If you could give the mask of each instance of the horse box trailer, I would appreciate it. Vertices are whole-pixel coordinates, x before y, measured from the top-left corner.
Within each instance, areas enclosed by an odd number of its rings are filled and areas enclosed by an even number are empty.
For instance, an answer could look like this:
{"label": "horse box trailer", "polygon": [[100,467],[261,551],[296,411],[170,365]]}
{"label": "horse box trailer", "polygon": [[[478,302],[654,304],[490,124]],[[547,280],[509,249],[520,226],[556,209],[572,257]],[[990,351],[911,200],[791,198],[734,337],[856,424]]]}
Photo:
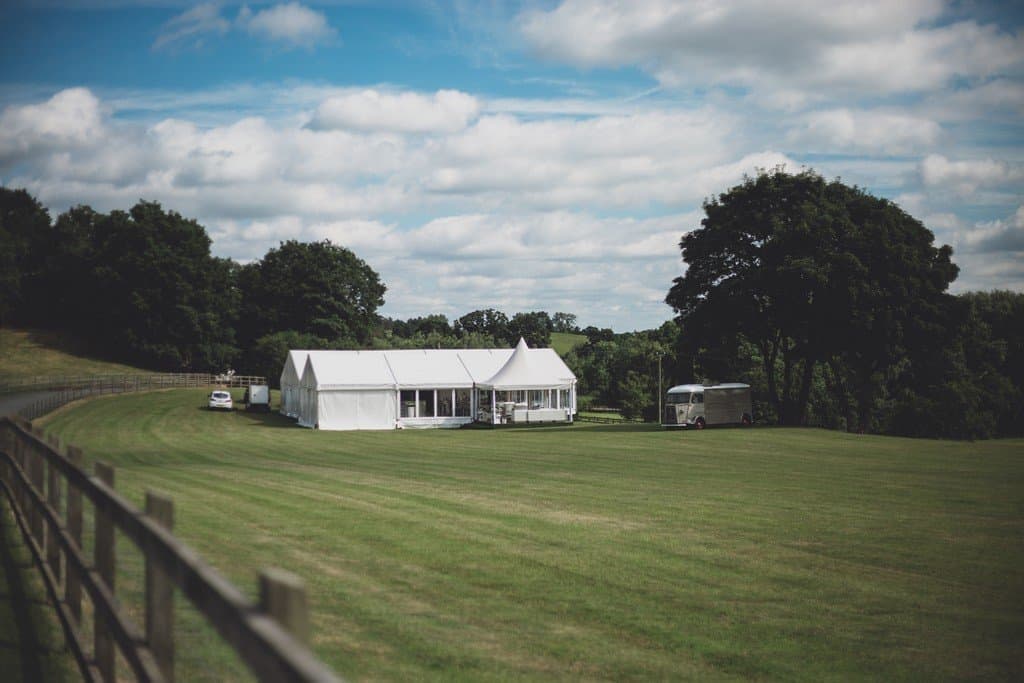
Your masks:
{"label": "horse box trailer", "polygon": [[270,411],[270,393],[268,385],[249,385],[246,389],[243,400],[246,406],[246,410],[253,411]]}
{"label": "horse box trailer", "polygon": [[742,383],[722,383],[713,385],[693,384],[685,384],[672,387],[667,392],[666,403],[662,420],[663,427],[670,428],[692,427],[698,430],[710,425],[731,424],[749,425],[752,421],[752,407],[750,386]]}

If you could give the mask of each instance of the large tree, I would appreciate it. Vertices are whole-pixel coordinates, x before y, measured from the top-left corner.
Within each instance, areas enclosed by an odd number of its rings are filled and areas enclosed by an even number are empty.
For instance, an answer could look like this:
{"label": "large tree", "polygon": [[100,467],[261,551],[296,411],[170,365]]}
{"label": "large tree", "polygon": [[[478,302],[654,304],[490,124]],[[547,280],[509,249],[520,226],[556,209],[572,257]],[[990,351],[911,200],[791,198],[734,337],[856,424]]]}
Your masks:
{"label": "large tree", "polygon": [[39,302],[30,295],[38,288],[39,281],[43,274],[42,256],[51,243],[51,229],[49,212],[25,190],[11,190],[0,186],[0,324],[12,319],[35,323],[46,311],[32,310]]}
{"label": "large tree", "polygon": [[836,358],[857,403],[859,424],[866,427],[882,376],[892,369],[904,352],[912,330],[924,330],[943,303],[943,293],[956,275],[949,247],[934,248],[932,233],[894,204],[837,181],[828,182],[811,170],[792,175],[779,168],[755,176],[704,204],[705,215],[700,228],[685,235],[679,243],[688,271],[675,281],[665,301],[675,309],[690,347],[721,347],[741,336],[756,345],[765,378],[767,398],[785,424],[805,424],[815,368]]}
{"label": "large tree", "polygon": [[382,304],[386,288],[372,268],[349,250],[325,240],[321,242],[304,243],[288,241],[269,251],[261,261],[243,267],[239,275],[242,303],[240,327],[247,346],[260,337],[278,332],[293,331],[324,339],[333,344],[368,343],[377,322],[376,310]]}
{"label": "large tree", "polygon": [[122,350],[128,357],[168,370],[222,370],[238,352],[234,345],[234,321],[237,309],[237,296],[233,283],[233,262],[210,256],[210,239],[201,225],[172,211],[164,211],[157,202],[137,203],[128,213],[116,210],[107,215],[95,214],[86,208],[77,209],[57,222],[72,231],[92,231],[92,269],[87,281],[92,298],[87,317],[81,323],[95,326],[91,334],[109,348]]}

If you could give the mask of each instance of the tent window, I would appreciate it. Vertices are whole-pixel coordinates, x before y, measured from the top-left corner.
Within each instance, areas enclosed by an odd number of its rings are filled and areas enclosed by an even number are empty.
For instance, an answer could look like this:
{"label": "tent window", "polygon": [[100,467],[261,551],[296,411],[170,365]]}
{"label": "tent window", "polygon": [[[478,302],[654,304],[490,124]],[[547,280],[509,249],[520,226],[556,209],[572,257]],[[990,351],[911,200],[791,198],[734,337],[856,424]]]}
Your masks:
{"label": "tent window", "polygon": [[435,417],[434,406],[434,390],[418,390],[418,410],[417,417]]}
{"label": "tent window", "polygon": [[471,389],[457,389],[455,392],[455,416],[460,417],[471,417]]}
{"label": "tent window", "polygon": [[404,418],[407,417],[416,417],[416,403],[415,390],[402,390],[400,396],[401,411],[400,416]]}
{"label": "tent window", "polygon": [[453,402],[454,390],[450,389],[437,389],[437,417],[452,417],[454,414],[454,407]]}

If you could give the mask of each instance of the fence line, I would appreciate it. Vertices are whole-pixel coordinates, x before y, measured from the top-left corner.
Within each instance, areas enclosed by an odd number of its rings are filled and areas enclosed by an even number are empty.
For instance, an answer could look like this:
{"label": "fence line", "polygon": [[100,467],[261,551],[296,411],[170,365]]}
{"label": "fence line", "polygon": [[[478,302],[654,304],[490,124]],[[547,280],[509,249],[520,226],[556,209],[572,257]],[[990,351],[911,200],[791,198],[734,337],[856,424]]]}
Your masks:
{"label": "fence line", "polygon": [[141,373],[137,374],[62,375],[45,375],[25,377],[0,377],[0,393],[25,392],[29,391],[75,389],[95,389],[115,387],[144,386],[149,389],[160,388],[176,388],[201,387],[216,384],[237,387],[253,384],[266,383],[266,378],[257,376],[242,376],[233,374],[191,373]]}
{"label": "fence line", "polygon": [[238,387],[253,384],[266,384],[266,378],[259,376],[219,375],[195,373],[181,374],[120,375],[32,378],[32,382],[0,385],[0,393],[36,391],[52,391],[50,395],[40,398],[18,411],[18,415],[25,419],[32,420],[70,402],[88,396],[156,390],[170,388],[196,388],[210,386]]}
{"label": "fence line", "polygon": [[[6,496],[61,622],[66,640],[85,680],[112,683],[115,679],[115,648],[121,654],[137,681],[174,681],[173,600],[175,589],[183,593],[261,681],[339,681],[338,677],[309,651],[309,618],[302,581],[286,571],[270,569],[260,572],[260,604],[255,605],[172,534],[173,502],[158,494],[148,491],[145,515],[115,491],[115,468],[97,461],[92,477],[82,469],[83,453],[72,446],[64,454],[55,440],[46,441],[40,429],[17,417],[0,417],[0,488]],[[117,602],[113,577],[116,573],[115,528],[136,545],[144,559],[146,576],[145,629],[132,621]],[[94,558],[91,564],[82,553],[83,498],[94,506]],[[81,634],[83,588],[92,602],[95,620],[94,641],[91,650]]]}

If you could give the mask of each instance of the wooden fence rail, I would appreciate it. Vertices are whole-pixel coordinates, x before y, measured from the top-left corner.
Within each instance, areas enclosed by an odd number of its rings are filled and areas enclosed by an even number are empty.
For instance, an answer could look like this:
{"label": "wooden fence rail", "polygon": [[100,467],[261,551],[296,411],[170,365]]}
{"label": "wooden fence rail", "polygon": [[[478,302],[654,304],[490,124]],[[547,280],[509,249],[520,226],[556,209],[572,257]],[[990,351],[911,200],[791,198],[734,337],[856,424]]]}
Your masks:
{"label": "wooden fence rail", "polygon": [[[252,605],[242,593],[172,535],[173,502],[157,493],[148,491],[145,514],[115,492],[115,468],[97,461],[92,477],[82,469],[83,455],[78,448],[68,447],[65,454],[55,441],[45,439],[40,429],[14,416],[0,419],[0,487],[8,500],[59,617],[67,642],[85,680],[112,683],[115,679],[115,650],[120,653],[137,681],[174,681],[173,605],[175,590],[182,592],[261,681],[339,681],[338,677],[312,654],[308,647],[309,620],[302,580],[282,570],[264,570],[260,576],[260,605]],[[128,618],[115,597],[116,560],[115,529],[137,545],[145,561],[145,623],[143,628]],[[83,502],[86,498],[94,506],[94,556],[90,562],[82,552]],[[82,639],[82,589],[92,602],[95,621],[92,647]]]}
{"label": "wooden fence rail", "polygon": [[0,376],[0,393],[24,392],[29,391],[73,389],[90,389],[94,390],[131,387],[143,387],[147,389],[209,386],[214,384],[237,387],[252,384],[266,384],[266,378],[257,376],[246,376],[231,374],[191,373],[147,373],[141,374],[71,375],[45,375],[25,377]]}
{"label": "wooden fence rail", "polygon": [[0,384],[0,393],[47,391],[51,393],[23,407],[18,413],[24,419],[32,420],[74,400],[88,396],[146,391],[170,388],[194,388],[210,386],[221,386],[236,387],[267,383],[266,378],[258,376],[217,375],[192,373],[188,374],[117,375],[96,376],[32,378],[34,383],[20,382],[13,384]]}

